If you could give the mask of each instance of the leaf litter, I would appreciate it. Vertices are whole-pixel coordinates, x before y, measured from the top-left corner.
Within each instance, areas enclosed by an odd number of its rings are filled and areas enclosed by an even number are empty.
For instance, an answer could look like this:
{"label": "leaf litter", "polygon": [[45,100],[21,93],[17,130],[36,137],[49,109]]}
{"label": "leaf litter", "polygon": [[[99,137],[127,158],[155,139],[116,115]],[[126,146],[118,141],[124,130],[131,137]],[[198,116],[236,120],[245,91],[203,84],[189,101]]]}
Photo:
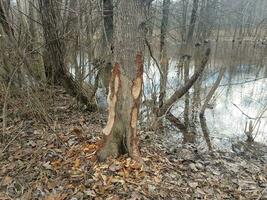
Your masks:
{"label": "leaf litter", "polygon": [[[102,135],[101,131],[105,123],[106,115],[98,113],[90,113],[78,108],[72,99],[60,88],[55,91],[55,98],[48,110],[53,117],[51,124],[42,123],[29,113],[23,113],[14,120],[9,120],[7,131],[9,136],[9,141],[16,137],[10,144],[0,144],[0,199],[40,199],[49,200],[108,199],[112,200],[123,199],[137,200],[142,199],[267,199],[267,162],[259,157],[249,158],[233,153],[216,151],[211,153],[198,151],[196,147],[185,145],[177,145],[174,152],[164,141],[164,136],[157,137],[151,133],[141,134],[141,151],[145,166],[124,155],[116,159],[110,159],[102,163],[96,161],[96,152],[99,148]],[[18,112],[17,107],[9,107],[8,113]]]}

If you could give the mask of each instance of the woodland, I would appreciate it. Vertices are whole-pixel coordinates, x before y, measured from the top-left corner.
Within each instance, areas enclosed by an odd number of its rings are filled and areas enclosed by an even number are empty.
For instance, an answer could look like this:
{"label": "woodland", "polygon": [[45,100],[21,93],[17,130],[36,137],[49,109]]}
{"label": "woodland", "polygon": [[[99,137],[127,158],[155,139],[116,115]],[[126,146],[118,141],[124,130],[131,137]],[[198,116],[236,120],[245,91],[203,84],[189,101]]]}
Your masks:
{"label": "woodland", "polygon": [[122,199],[139,200],[155,199],[260,200],[267,200],[267,0],[0,0],[0,200],[74,200],[93,199],[118,200]]}

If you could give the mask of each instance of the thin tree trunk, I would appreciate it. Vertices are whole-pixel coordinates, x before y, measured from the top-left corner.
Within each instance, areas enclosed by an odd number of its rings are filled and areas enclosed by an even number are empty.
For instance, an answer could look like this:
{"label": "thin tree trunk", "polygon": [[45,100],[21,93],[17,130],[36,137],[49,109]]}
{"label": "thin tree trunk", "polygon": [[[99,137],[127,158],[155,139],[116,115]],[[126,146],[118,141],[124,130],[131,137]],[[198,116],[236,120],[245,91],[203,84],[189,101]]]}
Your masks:
{"label": "thin tree trunk", "polygon": [[199,0],[193,0],[193,7],[191,15],[189,28],[187,38],[187,44],[191,44],[192,42],[194,32],[197,16],[197,12],[198,8]]}
{"label": "thin tree trunk", "polygon": [[[184,54],[181,59],[183,64],[184,74],[184,81],[185,83],[189,80],[189,76],[191,57],[191,51],[193,39],[194,32],[197,16],[198,4],[198,0],[194,0],[193,2],[193,6],[191,14],[190,22],[184,51]],[[189,123],[190,125],[189,117],[190,111],[189,113],[190,101],[190,95],[188,90],[186,94],[185,93],[185,97],[184,104],[185,102],[184,111],[184,124],[188,133],[189,133]],[[188,141],[193,141],[188,137],[184,137],[184,141],[185,143]]]}
{"label": "thin tree trunk", "polygon": [[102,86],[104,86],[106,91],[106,94],[108,94],[109,86],[109,82],[111,77],[112,61],[112,54],[114,46],[113,45],[113,34],[114,30],[113,23],[113,5],[112,0],[103,0],[103,10],[104,24],[102,40],[102,51],[104,56],[104,60],[103,67],[101,65],[98,74],[98,75],[101,80]]}
{"label": "thin tree trunk", "polygon": [[167,54],[166,39],[168,23],[169,14],[170,4],[170,0],[164,0],[163,3],[163,15],[161,23],[161,27],[160,44],[160,59],[162,75],[160,77],[160,88],[159,103],[159,107],[161,107],[163,105],[164,99],[166,95],[168,70],[168,61]]}
{"label": "thin tree trunk", "polygon": [[30,44],[31,42],[29,49],[32,50],[34,49],[35,44],[37,41],[37,35],[35,23],[33,20],[35,20],[35,15],[34,8],[35,0],[30,0],[29,3],[29,18],[28,20],[29,26],[30,40]]}
{"label": "thin tree trunk", "polygon": [[209,150],[212,150],[212,146],[211,141],[209,136],[209,132],[206,121],[205,115],[205,111],[212,97],[219,85],[222,79],[226,69],[225,67],[222,67],[220,70],[219,74],[214,84],[208,94],[202,107],[199,115],[200,119],[201,126],[204,137],[208,146]]}
{"label": "thin tree trunk", "polygon": [[[190,96],[189,91],[185,93],[184,100],[184,124],[187,131],[186,131],[188,134],[189,130],[189,123],[190,125],[189,118],[189,112],[190,100]],[[183,60],[184,66],[184,85],[189,80],[189,76],[190,60],[191,60],[190,56],[184,56]],[[191,141],[190,138],[185,135],[184,139],[184,143],[188,143],[186,142]]]}

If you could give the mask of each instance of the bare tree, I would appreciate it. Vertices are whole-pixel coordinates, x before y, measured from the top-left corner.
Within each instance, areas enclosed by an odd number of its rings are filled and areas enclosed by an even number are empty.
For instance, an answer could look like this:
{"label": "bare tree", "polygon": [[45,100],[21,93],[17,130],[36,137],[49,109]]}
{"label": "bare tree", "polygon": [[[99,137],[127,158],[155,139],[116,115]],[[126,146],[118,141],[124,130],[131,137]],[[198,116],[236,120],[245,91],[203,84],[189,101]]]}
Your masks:
{"label": "bare tree", "polygon": [[82,90],[74,79],[68,71],[64,60],[66,51],[62,33],[62,25],[60,19],[59,5],[60,1],[50,0],[45,1],[39,0],[39,4],[40,8],[45,42],[45,48],[44,61],[46,76],[48,83],[52,84],[61,85],[72,95],[78,98],[83,104],[88,105],[90,109],[95,109],[94,102],[91,102],[91,94],[87,94]]}
{"label": "bare tree", "polygon": [[167,82],[168,70],[168,64],[166,40],[167,31],[169,14],[170,4],[170,0],[165,0],[163,1],[163,5],[161,27],[160,32],[161,30],[160,41],[160,54],[161,72],[162,72],[160,78],[160,88],[159,103],[159,107],[161,107],[163,105],[164,99],[166,95]]}

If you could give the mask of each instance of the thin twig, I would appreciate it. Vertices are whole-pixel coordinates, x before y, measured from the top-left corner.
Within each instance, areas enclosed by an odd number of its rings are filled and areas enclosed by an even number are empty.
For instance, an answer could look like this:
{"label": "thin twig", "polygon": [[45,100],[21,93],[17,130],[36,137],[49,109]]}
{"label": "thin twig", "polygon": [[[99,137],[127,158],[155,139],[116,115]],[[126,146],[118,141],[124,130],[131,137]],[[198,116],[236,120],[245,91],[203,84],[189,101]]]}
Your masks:
{"label": "thin twig", "polygon": [[151,57],[155,63],[160,73],[161,77],[163,77],[164,76],[159,64],[158,64],[157,60],[153,55],[153,53],[150,45],[147,39],[145,39],[145,42],[147,46]]}
{"label": "thin twig", "polygon": [[243,111],[240,109],[242,108],[240,108],[234,103],[232,103],[239,111],[249,119],[253,119],[254,120],[264,118],[266,118],[261,116],[257,117],[251,117]]}
{"label": "thin twig", "polygon": [[3,154],[5,151],[11,144],[18,136],[25,128],[27,126],[25,126],[14,136],[4,148],[2,151]]}
{"label": "thin twig", "polygon": [[266,188],[262,191],[257,199],[258,200],[262,199],[261,198],[267,190],[267,187],[264,187]]}

